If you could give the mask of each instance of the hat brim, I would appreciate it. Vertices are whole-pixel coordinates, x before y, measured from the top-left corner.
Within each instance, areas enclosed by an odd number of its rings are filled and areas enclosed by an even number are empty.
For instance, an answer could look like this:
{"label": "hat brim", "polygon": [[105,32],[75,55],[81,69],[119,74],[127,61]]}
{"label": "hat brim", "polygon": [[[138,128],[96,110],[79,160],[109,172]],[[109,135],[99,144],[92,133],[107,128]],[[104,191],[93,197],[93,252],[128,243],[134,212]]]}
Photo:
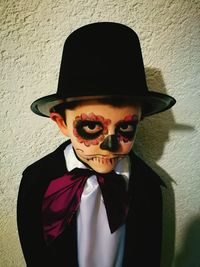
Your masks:
{"label": "hat brim", "polygon": [[[142,115],[144,116],[148,116],[156,114],[164,111],[172,107],[176,102],[176,100],[172,97],[166,94],[156,92],[152,91],[149,91],[145,96],[127,96],[130,100],[130,97],[134,99],[133,100],[137,101],[141,104],[142,108]],[[64,98],[60,97],[56,94],[52,94],[38,99],[31,104],[31,110],[36,114],[45,117],[50,117],[50,112],[52,108],[60,104],[61,104],[78,101],[88,100],[92,100],[111,97],[113,96],[104,95],[96,96],[84,96],[76,97]],[[120,97],[124,98],[124,95],[115,95],[115,97]]]}

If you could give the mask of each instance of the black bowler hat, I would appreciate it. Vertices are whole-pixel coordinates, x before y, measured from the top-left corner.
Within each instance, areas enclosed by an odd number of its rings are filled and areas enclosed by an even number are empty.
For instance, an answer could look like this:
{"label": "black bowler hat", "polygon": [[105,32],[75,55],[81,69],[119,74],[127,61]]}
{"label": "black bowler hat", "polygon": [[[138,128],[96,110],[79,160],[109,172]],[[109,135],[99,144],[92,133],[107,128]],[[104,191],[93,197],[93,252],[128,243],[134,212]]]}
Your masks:
{"label": "black bowler hat", "polygon": [[174,98],[168,95],[148,90],[141,51],[140,43],[137,35],[132,29],[125,25],[113,22],[98,22],[83,26],[71,33],[66,40],[64,46],[60,71],[58,85],[57,93],[43,97],[33,102],[31,106],[32,111],[39,115],[49,117],[52,108],[62,103],[67,103],[82,100],[115,97],[126,98],[136,100],[140,102],[142,106],[142,112],[143,116],[152,115],[166,110],[172,107],[177,102]]}

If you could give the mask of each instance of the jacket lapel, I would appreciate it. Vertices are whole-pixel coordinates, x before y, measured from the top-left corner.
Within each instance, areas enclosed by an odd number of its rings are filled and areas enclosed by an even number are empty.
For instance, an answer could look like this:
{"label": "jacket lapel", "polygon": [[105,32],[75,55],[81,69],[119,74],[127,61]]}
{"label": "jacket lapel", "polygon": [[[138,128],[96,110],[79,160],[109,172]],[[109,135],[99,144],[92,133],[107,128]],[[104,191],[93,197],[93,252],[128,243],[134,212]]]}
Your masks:
{"label": "jacket lapel", "polygon": [[160,255],[162,231],[162,201],[160,185],[164,185],[159,176],[139,158],[132,152],[130,155],[131,161],[131,174],[129,182],[129,192],[131,201],[129,212],[126,223],[126,229],[125,246],[123,266],[128,267],[138,266],[143,267],[149,266],[160,267]]}

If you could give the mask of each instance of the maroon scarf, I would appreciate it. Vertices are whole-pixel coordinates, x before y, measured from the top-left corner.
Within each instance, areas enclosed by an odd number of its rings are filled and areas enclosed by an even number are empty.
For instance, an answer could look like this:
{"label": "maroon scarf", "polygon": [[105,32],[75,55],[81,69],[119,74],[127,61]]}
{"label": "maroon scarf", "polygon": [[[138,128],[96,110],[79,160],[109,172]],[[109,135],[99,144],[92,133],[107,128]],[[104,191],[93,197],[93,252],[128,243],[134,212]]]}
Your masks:
{"label": "maroon scarf", "polygon": [[44,196],[43,200],[42,211],[43,231],[45,240],[48,245],[50,243],[62,233],[67,225],[69,225],[79,206],[86,181],[91,175],[96,175],[102,194],[107,214],[108,221],[111,232],[112,233],[118,229],[125,221],[128,211],[128,193],[126,190],[126,183],[123,176],[117,174],[113,171],[109,173],[103,174],[87,169],[81,169],[75,168],[75,169],[61,177],[57,178],[50,183]]}

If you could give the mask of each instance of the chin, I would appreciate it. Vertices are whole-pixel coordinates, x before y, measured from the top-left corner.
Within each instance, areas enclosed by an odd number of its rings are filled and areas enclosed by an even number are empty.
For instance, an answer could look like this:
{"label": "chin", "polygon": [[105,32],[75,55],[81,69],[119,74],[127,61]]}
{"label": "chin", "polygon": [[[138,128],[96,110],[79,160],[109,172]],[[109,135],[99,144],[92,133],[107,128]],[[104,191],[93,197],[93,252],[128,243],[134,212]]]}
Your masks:
{"label": "chin", "polygon": [[103,174],[108,173],[112,171],[113,171],[114,168],[103,168],[95,167],[91,167],[95,172],[102,173]]}

